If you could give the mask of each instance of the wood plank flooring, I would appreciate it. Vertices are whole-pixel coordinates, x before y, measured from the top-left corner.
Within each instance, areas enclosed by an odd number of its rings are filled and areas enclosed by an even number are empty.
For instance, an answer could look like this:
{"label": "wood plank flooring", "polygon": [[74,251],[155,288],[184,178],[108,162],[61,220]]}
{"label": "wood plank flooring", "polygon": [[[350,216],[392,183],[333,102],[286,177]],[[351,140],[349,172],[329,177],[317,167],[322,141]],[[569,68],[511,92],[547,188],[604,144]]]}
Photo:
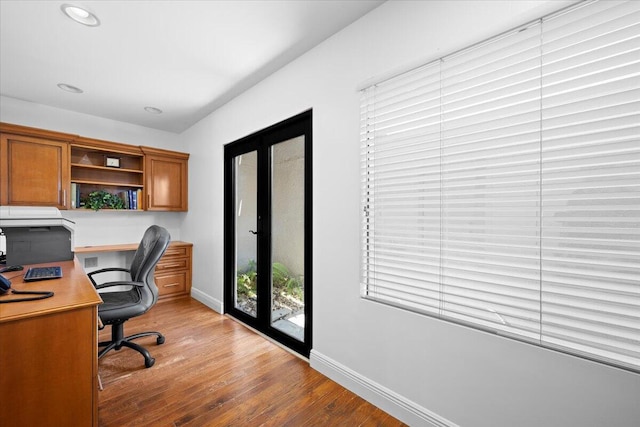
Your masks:
{"label": "wood plank flooring", "polygon": [[[154,337],[145,337],[135,341],[146,347],[157,360],[152,368],[145,369],[143,357],[129,348],[110,352],[99,361],[99,370],[104,390],[99,392],[99,426],[309,426],[401,426],[405,425],[311,368],[307,363],[251,331],[232,319],[217,313],[190,297],[160,302],[148,313],[125,324],[125,335],[155,329],[165,335],[166,343],[157,346]],[[110,326],[100,333],[100,340],[109,338]]]}

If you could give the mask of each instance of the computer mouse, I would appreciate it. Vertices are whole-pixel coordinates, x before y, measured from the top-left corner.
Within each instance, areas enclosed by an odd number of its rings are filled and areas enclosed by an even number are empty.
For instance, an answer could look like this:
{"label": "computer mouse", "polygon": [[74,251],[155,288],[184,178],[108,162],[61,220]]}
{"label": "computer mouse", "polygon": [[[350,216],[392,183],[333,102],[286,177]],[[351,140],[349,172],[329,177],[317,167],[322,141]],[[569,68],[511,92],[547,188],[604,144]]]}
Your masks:
{"label": "computer mouse", "polygon": [[23,266],[21,265],[11,265],[13,266],[8,266],[0,269],[0,273],[16,271],[20,271],[23,270]]}

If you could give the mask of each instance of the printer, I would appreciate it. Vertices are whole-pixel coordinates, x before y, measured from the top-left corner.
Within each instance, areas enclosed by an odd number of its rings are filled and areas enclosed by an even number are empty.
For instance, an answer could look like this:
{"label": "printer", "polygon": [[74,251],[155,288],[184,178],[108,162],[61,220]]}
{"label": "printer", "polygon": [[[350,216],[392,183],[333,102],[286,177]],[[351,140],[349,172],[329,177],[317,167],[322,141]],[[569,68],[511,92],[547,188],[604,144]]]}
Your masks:
{"label": "printer", "polygon": [[6,258],[3,262],[8,266],[13,265],[22,265],[71,260],[74,258],[74,235],[75,223],[63,217],[58,209],[53,207],[5,206],[0,206],[0,247],[0,251],[5,253]]}

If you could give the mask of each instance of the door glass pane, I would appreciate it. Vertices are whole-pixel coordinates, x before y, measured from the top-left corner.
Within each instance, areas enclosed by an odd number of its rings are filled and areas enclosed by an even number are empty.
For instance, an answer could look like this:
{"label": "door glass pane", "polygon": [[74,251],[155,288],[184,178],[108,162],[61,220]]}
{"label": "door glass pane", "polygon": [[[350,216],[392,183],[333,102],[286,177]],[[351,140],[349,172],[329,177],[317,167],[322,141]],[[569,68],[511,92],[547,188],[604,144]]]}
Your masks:
{"label": "door glass pane", "polygon": [[271,191],[272,195],[271,204],[272,267],[271,272],[271,323],[273,327],[299,340],[304,341],[305,316],[304,311],[304,228],[304,188],[305,184],[304,161],[304,136],[300,136],[271,146]]}
{"label": "door glass pane", "polygon": [[234,158],[235,168],[235,246],[236,250],[235,259],[236,282],[235,287],[235,308],[240,310],[254,317],[257,315],[257,267],[256,263],[257,257],[257,223],[257,152],[253,151]]}

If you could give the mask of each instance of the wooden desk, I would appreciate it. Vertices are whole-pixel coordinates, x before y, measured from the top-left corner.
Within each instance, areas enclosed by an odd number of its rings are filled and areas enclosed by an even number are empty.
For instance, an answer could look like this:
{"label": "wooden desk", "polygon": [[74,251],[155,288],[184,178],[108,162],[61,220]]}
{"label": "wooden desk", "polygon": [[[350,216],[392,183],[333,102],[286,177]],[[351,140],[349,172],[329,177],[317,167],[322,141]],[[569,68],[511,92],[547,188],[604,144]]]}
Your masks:
{"label": "wooden desk", "polygon": [[[158,263],[156,267],[154,278],[159,292],[159,299],[162,300],[181,297],[190,296],[192,281],[192,243],[181,241],[171,241],[165,253]],[[116,252],[135,251],[138,247],[138,243],[90,246],[75,247],[75,253],[81,255],[105,252]]]}
{"label": "wooden desk", "polygon": [[124,244],[103,245],[85,246],[78,246],[74,248],[75,254],[88,254],[104,252],[115,252],[132,251],[136,251],[140,243],[126,243]]}
{"label": "wooden desk", "polygon": [[[0,395],[2,399],[0,414],[0,424],[8,426],[98,426],[97,307],[102,301],[92,285],[79,262],[75,260],[41,264],[35,266],[61,265],[64,278],[59,279],[25,283],[20,274],[26,272],[27,266],[23,272],[9,272],[2,274],[11,280],[13,290],[54,291],[54,296],[48,299],[0,305]],[[2,300],[24,297],[29,295],[1,295]]]}

